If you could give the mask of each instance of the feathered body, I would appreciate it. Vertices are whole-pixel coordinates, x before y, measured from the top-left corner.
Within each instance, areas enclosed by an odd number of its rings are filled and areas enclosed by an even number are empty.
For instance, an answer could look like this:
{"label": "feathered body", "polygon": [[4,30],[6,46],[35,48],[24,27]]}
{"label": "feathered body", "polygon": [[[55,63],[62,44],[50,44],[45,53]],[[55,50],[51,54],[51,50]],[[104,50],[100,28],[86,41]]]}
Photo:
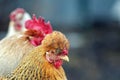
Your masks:
{"label": "feathered body", "polygon": [[[61,51],[68,50],[69,48],[69,43],[66,37],[61,33],[57,31],[54,31],[53,33],[46,35],[45,39],[43,40],[41,45],[37,47],[25,57],[24,58],[18,66],[14,71],[8,78],[8,80],[67,80],[65,73],[61,65],[62,60],[67,60],[69,59],[64,57],[67,56],[68,53],[64,52],[57,53],[58,51],[54,53],[52,53],[50,52],[56,50],[61,49]],[[48,58],[48,53],[52,54],[51,56],[50,54]],[[51,58],[51,62],[50,60]]]}
{"label": "feathered body", "polygon": [[7,78],[0,77],[0,80],[7,80]]}
{"label": "feathered body", "polygon": [[15,69],[18,64],[18,63],[21,59],[22,58],[28,53],[25,52],[28,52],[34,48],[34,47],[29,41],[27,38],[28,38],[27,36],[19,34],[15,35],[14,35],[9,38],[4,38],[4,39],[0,41],[0,75],[8,75],[6,74],[11,73],[11,71]]}
{"label": "feathered body", "polygon": [[31,19],[31,17],[29,13],[27,12],[22,8],[18,8],[16,9],[10,13],[10,22],[8,28],[8,32],[6,36],[7,37],[9,37],[15,34],[20,32],[24,32],[26,30],[25,26],[25,22],[30,19]]}
{"label": "feathered body", "polygon": [[[29,20],[26,22],[27,26],[26,24],[26,29],[28,29],[24,32],[22,32],[18,34],[16,34],[10,37],[7,37],[1,40],[0,43],[0,76],[5,76],[13,71],[18,65],[22,58],[28,54],[32,49],[41,44],[41,40],[42,41],[44,37],[40,35],[44,35],[43,34],[45,35],[48,34],[52,32],[52,29],[50,23],[46,23],[43,19],[42,17],[38,20],[34,15],[32,20]],[[39,30],[35,30],[36,26],[37,25],[38,25],[37,28],[41,28]],[[29,29],[29,27],[32,23],[32,25]],[[43,30],[44,28],[48,28],[44,30]],[[45,32],[50,31],[47,33]],[[28,22],[30,24],[27,24]]]}

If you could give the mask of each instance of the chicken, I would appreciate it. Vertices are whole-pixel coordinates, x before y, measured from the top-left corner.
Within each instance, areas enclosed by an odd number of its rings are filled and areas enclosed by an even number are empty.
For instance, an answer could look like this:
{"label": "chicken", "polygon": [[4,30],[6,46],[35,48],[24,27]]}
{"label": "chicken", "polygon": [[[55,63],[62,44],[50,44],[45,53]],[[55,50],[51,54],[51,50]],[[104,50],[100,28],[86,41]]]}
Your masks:
{"label": "chicken", "polygon": [[7,80],[7,78],[1,77],[0,76],[0,80]]}
{"label": "chicken", "polygon": [[33,49],[37,46],[41,44],[41,42],[44,38],[46,34],[52,33],[52,27],[49,22],[47,24],[41,16],[38,20],[35,16],[32,17],[34,18],[25,22],[27,23],[25,23],[27,31],[26,31],[22,33],[16,34],[10,37],[5,38],[0,41],[0,76],[5,76],[13,71],[19,63],[21,59],[25,56]]}
{"label": "chicken", "polygon": [[67,78],[63,68],[62,67],[63,60],[69,61],[68,55],[69,43],[68,39],[60,32],[58,31],[54,31],[50,34],[47,34],[43,40],[41,44],[41,45],[38,46],[34,49],[27,55],[26,55],[15,70],[7,77],[8,79],[9,80],[67,80]]}
{"label": "chicken", "polygon": [[27,12],[22,8],[18,8],[16,9],[10,13],[10,21],[8,29],[8,33],[7,33],[6,37],[10,37],[10,36],[15,34],[19,32],[25,31],[26,30],[25,27],[25,21],[29,20],[30,18],[31,20],[31,17],[29,13]]}

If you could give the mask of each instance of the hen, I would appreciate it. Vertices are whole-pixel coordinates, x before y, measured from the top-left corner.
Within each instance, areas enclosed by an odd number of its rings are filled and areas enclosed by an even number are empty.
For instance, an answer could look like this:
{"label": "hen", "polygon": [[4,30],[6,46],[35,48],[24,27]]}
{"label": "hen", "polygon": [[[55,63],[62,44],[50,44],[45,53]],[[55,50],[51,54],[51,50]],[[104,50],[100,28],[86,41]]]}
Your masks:
{"label": "hen", "polygon": [[62,67],[63,60],[69,61],[68,55],[69,43],[68,39],[60,32],[56,31],[54,31],[50,34],[46,35],[41,44],[41,45],[32,50],[29,54],[25,56],[16,69],[7,77],[8,79],[9,80],[67,80],[66,75],[63,68]]}
{"label": "hen", "polygon": [[44,20],[41,16],[38,20],[34,15],[32,20],[28,20],[26,23],[26,29],[28,30],[23,33],[17,34],[10,37],[4,38],[4,39],[0,41],[0,76],[4,76],[10,73],[12,72],[10,71],[13,71],[19,63],[21,59],[31,51],[36,46],[40,45],[42,40],[44,39],[45,35],[50,33],[52,32],[52,28],[49,22],[47,23],[46,24]]}
{"label": "hen", "polygon": [[16,9],[10,13],[10,21],[8,29],[8,32],[6,36],[7,37],[11,36],[19,32],[24,31],[25,31],[25,24],[24,26],[25,22],[26,21],[30,19],[31,19],[30,14],[27,12],[22,8],[18,8]]}

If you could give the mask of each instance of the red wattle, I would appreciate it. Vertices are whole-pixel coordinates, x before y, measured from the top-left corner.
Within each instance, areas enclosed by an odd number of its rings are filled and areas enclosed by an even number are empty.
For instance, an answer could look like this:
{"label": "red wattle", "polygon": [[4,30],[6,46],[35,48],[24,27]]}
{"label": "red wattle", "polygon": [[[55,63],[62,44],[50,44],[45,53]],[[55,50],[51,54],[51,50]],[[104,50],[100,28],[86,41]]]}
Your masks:
{"label": "red wattle", "polygon": [[20,31],[22,27],[21,26],[20,24],[16,24],[15,26],[15,30],[18,31]]}
{"label": "red wattle", "polygon": [[62,60],[58,60],[54,62],[54,64],[55,68],[59,68],[62,64],[63,63]]}

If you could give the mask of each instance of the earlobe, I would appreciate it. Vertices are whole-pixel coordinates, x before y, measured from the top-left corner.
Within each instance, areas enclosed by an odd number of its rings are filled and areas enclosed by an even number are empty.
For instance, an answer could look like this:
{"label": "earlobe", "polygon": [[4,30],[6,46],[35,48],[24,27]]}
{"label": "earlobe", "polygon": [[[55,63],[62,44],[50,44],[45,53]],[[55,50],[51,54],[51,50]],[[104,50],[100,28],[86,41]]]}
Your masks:
{"label": "earlobe", "polygon": [[54,61],[50,60],[50,53],[48,52],[46,52],[46,56],[45,56],[48,61],[48,62],[52,63]]}

